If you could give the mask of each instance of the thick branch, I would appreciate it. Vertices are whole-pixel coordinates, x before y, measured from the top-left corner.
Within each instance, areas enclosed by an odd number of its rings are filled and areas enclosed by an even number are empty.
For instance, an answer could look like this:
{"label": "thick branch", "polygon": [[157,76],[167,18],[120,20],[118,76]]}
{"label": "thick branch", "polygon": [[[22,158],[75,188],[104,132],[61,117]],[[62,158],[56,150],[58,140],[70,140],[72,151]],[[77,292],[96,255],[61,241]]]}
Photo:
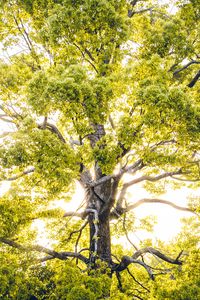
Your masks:
{"label": "thick branch", "polygon": [[165,261],[171,264],[180,265],[182,265],[182,261],[179,260],[180,256],[181,256],[182,252],[178,255],[176,259],[173,259],[165,255],[159,251],[151,247],[146,247],[148,248],[144,248],[137,251],[130,257],[131,256],[123,256],[120,263],[113,266],[113,271],[120,272],[126,269],[131,263],[138,264],[144,267],[152,280],[154,279],[154,275],[152,271],[152,268],[149,266],[143,261],[138,260],[138,257],[142,256],[143,254],[148,253],[153,254],[151,255],[156,256]]}
{"label": "thick branch", "polygon": [[45,122],[45,127],[44,124],[39,124],[38,127],[40,129],[47,129],[51,131],[52,133],[56,134],[59,139],[64,143],[66,143],[66,141],[58,129],[55,125],[48,123],[50,122]]}
{"label": "thick branch", "polygon": [[85,218],[88,213],[85,211],[79,212],[73,211],[68,212],[64,213],[63,217],[76,217]]}
{"label": "thick branch", "polygon": [[188,85],[188,87],[192,88],[196,83],[198,80],[200,76],[200,69],[195,76]]}
{"label": "thick branch", "polygon": [[137,251],[133,254],[132,258],[135,259],[136,259],[142,255],[142,254],[149,253],[156,256],[165,261],[169,263],[178,265],[182,265],[182,261],[179,260],[180,257],[182,253],[182,251],[181,250],[181,254],[178,255],[176,259],[173,259],[165,255],[159,251],[151,247],[146,247],[148,248],[144,248]]}
{"label": "thick branch", "polygon": [[11,240],[4,238],[0,238],[0,242],[15,248],[26,252],[33,251],[39,252],[48,254],[48,256],[42,259],[39,259],[39,261],[45,261],[50,259],[57,258],[63,260],[69,259],[67,258],[69,257],[77,258],[79,259],[85,263],[88,264],[89,260],[84,256],[79,253],[69,252],[58,252],[47,248],[42,246],[38,245],[25,246],[18,243],[12,240]]}
{"label": "thick branch", "polygon": [[151,279],[153,280],[154,278],[151,268],[142,261],[132,258],[134,257],[127,256],[123,256],[121,262],[116,266],[114,266],[113,271],[120,272],[126,269],[127,269],[128,266],[132,263],[138,264],[144,267],[148,273]]}
{"label": "thick branch", "polygon": [[178,69],[173,72],[173,75],[175,75],[184,70],[188,68],[190,65],[195,64],[200,64],[200,62],[198,61],[193,60],[191,61],[182,67]]}
{"label": "thick branch", "polygon": [[133,164],[129,166],[120,169],[120,170],[117,174],[109,175],[103,177],[96,181],[88,182],[88,186],[92,188],[97,186],[103,184],[109,180],[113,179],[117,179],[121,178],[122,175],[128,172],[131,172],[133,174],[137,171],[141,169],[144,165],[141,159],[140,159]]}

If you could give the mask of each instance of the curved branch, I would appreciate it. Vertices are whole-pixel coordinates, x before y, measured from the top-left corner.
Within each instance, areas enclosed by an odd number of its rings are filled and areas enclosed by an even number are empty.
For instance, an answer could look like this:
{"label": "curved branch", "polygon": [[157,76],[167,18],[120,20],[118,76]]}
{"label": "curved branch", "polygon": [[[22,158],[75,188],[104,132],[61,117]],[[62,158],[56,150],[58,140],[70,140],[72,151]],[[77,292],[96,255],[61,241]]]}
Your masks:
{"label": "curved branch", "polygon": [[120,272],[126,269],[127,269],[128,266],[132,263],[138,264],[144,267],[148,273],[151,279],[153,280],[154,278],[153,272],[152,272],[151,268],[142,261],[132,258],[134,257],[127,256],[123,256],[120,263],[116,266],[114,266],[113,271]]}
{"label": "curved branch", "polygon": [[167,256],[161,252],[151,247],[147,247],[137,251],[131,256],[123,256],[120,263],[113,266],[112,271],[119,272],[120,272],[126,269],[131,263],[138,264],[144,267],[148,273],[151,279],[154,280],[154,275],[152,271],[152,268],[143,261],[138,260],[138,256],[139,257],[146,253],[149,253],[160,258],[161,259],[171,264],[180,265],[182,265],[182,261],[179,260],[179,259],[182,254],[182,250],[181,253],[176,257],[178,258],[173,259]]}
{"label": "curved branch", "polygon": [[200,64],[200,61],[197,61],[193,60],[191,61],[182,67],[178,69],[173,72],[173,75],[175,75],[184,70],[188,68],[190,65],[195,64]]}
{"label": "curved branch", "polygon": [[[82,230],[87,226],[88,222],[88,220],[77,230],[72,231],[69,236],[66,240],[68,242],[69,242],[74,234],[78,233],[82,233]],[[76,250],[75,252],[77,252]]]}
{"label": "curved branch", "polygon": [[18,179],[26,175],[34,172],[35,170],[35,168],[33,167],[29,169],[22,172],[23,173],[17,174],[9,178],[4,178],[0,179],[0,181],[13,181]]}
{"label": "curved branch", "polygon": [[45,127],[44,124],[39,124],[38,127],[40,129],[47,129],[51,131],[52,133],[56,134],[59,139],[64,143],[66,143],[66,141],[63,136],[55,125],[48,122],[45,122]]}
{"label": "curved branch", "polygon": [[140,159],[133,164],[132,165],[121,168],[120,170],[117,174],[109,175],[102,177],[99,180],[95,181],[91,181],[87,183],[88,186],[92,188],[102,184],[112,179],[120,179],[125,173],[129,173],[131,172],[133,174],[144,167],[143,161]]}
{"label": "curved branch", "polygon": [[52,259],[57,258],[61,260],[65,260],[69,258],[70,257],[79,259],[85,263],[88,264],[89,262],[88,258],[79,253],[71,252],[58,252],[39,245],[35,245],[27,246],[22,245],[16,242],[15,241],[0,237],[0,242],[1,242],[7,245],[26,252],[33,251],[49,254],[45,258],[39,259],[40,262]]}
{"label": "curved branch", "polygon": [[134,259],[136,259],[143,254],[148,253],[149,253],[156,256],[165,261],[169,263],[178,265],[182,265],[182,261],[179,260],[179,259],[181,256],[183,252],[182,250],[179,255],[174,259],[171,258],[165,255],[161,252],[151,247],[147,247],[142,249],[141,249],[135,252],[132,257]]}
{"label": "curved branch", "polygon": [[124,184],[122,188],[122,189],[127,188],[132,185],[139,183],[143,181],[148,181],[153,182],[163,179],[167,177],[170,177],[174,175],[181,175],[182,173],[182,171],[180,170],[173,172],[167,172],[163,174],[153,177],[146,175],[140,177],[132,180],[132,181],[129,182]]}
{"label": "curved branch", "polygon": [[136,184],[141,182],[143,181],[147,181],[154,182],[163,179],[167,177],[172,177],[174,175],[181,175],[182,173],[181,169],[175,172],[167,172],[157,176],[153,177],[145,175],[138,178],[134,179],[129,182],[128,182],[123,185],[119,195],[116,207],[117,207],[117,211],[118,209],[119,211],[122,206],[123,201],[128,188],[129,187]]}
{"label": "curved branch", "polygon": [[130,205],[123,209],[122,213],[127,212],[138,207],[139,206],[145,203],[156,203],[165,204],[170,206],[176,209],[189,212],[195,214],[197,213],[195,212],[191,209],[186,207],[179,206],[171,202],[166,200],[156,199],[151,199],[145,198],[143,199],[142,199],[131,205]]}

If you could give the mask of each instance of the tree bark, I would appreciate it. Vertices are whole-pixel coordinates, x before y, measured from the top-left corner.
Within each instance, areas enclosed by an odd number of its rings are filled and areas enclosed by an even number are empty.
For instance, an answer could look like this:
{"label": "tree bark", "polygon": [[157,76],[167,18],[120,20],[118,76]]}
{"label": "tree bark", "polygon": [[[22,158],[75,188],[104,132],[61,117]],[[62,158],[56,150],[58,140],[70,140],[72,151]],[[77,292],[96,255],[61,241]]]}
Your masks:
{"label": "tree bark", "polygon": [[110,230],[110,226],[109,219],[103,220],[100,219],[99,224],[98,240],[97,245],[97,255],[100,259],[109,263],[111,262],[111,243]]}

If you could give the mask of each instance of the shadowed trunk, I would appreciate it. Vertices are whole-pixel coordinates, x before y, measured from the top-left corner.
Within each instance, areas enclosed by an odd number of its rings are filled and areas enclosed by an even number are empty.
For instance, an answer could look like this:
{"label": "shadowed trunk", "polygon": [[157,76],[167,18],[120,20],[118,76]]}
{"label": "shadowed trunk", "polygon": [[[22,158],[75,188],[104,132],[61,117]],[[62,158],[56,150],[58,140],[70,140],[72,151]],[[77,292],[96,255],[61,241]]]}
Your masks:
{"label": "shadowed trunk", "polygon": [[111,260],[111,245],[110,228],[109,219],[104,220],[106,221],[100,220],[99,225],[98,239],[97,248],[97,254],[101,259],[102,260],[106,261],[109,263]]}

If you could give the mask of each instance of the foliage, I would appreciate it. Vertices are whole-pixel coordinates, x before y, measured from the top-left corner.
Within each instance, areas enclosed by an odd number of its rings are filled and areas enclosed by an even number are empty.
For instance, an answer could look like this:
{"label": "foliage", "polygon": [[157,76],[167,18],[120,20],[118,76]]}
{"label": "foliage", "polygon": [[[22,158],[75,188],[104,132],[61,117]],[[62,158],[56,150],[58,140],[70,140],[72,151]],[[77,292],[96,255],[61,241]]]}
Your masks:
{"label": "foliage", "polygon": [[[175,0],[174,11],[160,1],[94,0],[3,0],[0,4],[0,46],[2,53],[0,57],[0,124],[6,124],[0,131],[0,180],[10,182],[10,190],[0,198],[0,261],[0,299],[106,299],[197,299],[199,295],[199,257],[197,235],[199,206],[198,199],[192,199],[186,208],[156,197],[163,196],[167,189],[191,184],[192,188],[198,188],[200,180],[199,162],[200,114],[199,81],[199,22],[200,18],[199,0]],[[184,221],[186,225],[176,241],[166,244],[160,241],[147,240],[136,246],[131,242],[131,250],[118,245],[114,246],[112,238],[126,238],[130,241],[129,233],[141,230],[152,231],[155,221],[151,215],[137,223],[133,210],[146,202],[156,202],[197,214],[194,218]],[[140,183],[151,194],[151,198],[139,199],[132,203],[127,189]],[[58,207],[58,203],[68,203],[79,185],[85,191],[82,203],[74,198],[75,212],[70,212]],[[36,221],[45,223],[50,247],[37,245],[39,233],[33,226]],[[179,268],[170,268],[168,263],[176,264]],[[165,277],[159,276],[158,272],[165,273]],[[133,191],[137,197],[137,188]]]}

